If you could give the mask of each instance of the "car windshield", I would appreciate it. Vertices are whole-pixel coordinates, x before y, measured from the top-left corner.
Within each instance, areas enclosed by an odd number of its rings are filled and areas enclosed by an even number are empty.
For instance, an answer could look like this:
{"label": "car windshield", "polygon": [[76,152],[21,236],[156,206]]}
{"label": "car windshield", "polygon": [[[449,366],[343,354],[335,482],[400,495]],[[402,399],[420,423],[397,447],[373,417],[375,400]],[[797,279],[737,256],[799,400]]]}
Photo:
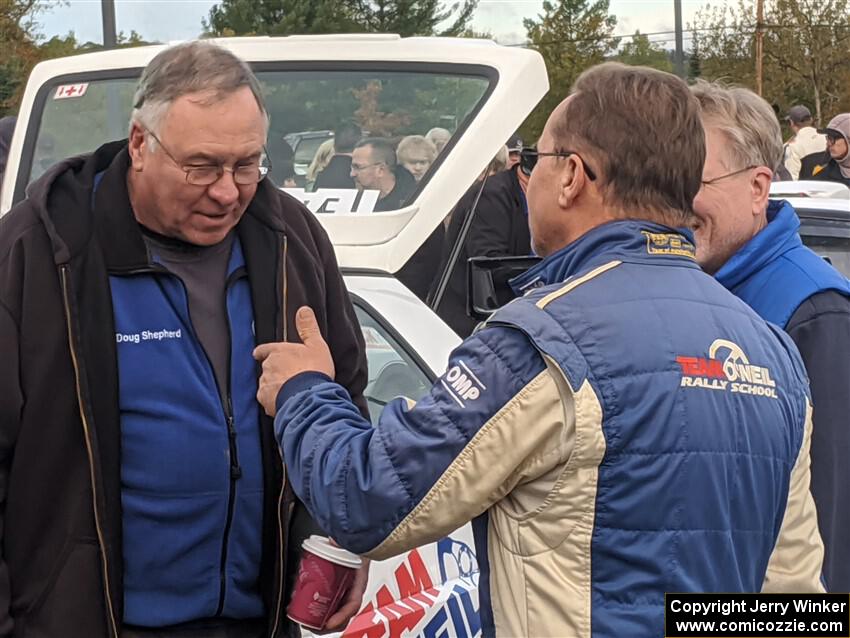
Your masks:
{"label": "car windshield", "polygon": [[[257,71],[270,116],[268,151],[272,166],[271,179],[318,213],[369,213],[395,210],[413,202],[479,107],[494,79],[482,74],[460,74],[450,65],[393,65],[392,70],[369,70],[364,62],[362,71],[355,67],[348,70],[274,70],[265,65]],[[126,137],[137,72],[125,78],[59,81],[44,88],[34,108],[41,113],[34,139],[30,130],[22,160],[30,183],[60,159],[95,150],[101,143]]]}

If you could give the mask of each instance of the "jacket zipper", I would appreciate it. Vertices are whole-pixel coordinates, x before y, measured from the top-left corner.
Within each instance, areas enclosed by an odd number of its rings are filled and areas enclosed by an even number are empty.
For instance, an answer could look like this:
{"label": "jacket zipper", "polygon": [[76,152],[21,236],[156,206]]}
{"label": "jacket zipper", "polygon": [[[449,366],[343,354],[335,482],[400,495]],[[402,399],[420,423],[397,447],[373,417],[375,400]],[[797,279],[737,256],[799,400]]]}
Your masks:
{"label": "jacket zipper", "polygon": [[238,459],[237,436],[233,412],[230,379],[232,364],[232,341],[231,328],[227,303],[227,295],[233,280],[229,277],[225,287],[225,304],[224,308],[230,342],[228,353],[226,401],[224,407],[227,424],[230,462],[230,481],[227,514],[223,538],[220,568],[220,595],[218,608],[215,616],[219,616],[223,611],[226,592],[226,565],[228,553],[229,536],[232,523],[236,492],[236,481],[241,478],[242,472]]}
{"label": "jacket zipper", "polygon": [[[229,470],[229,489],[226,521],[223,535],[220,568],[220,590],[219,601],[215,616],[222,614],[226,593],[226,570],[227,550],[235,503],[236,481],[242,476],[242,471],[238,461],[238,452],[236,438],[235,420],[233,415],[231,390],[229,380],[232,364],[232,339],[228,352],[228,363],[227,367],[228,381],[227,390],[222,407],[227,429],[230,459]],[[214,380],[219,397],[222,395],[211,360],[196,334],[188,305],[188,294],[181,279],[163,267],[144,267],[125,271],[121,274],[129,275],[146,274],[159,274],[175,277],[182,285],[186,299],[186,309],[193,338],[203,352]],[[227,322],[229,336],[231,326],[226,301],[226,297],[233,279],[228,278],[225,288],[225,315]]]}
{"label": "jacket zipper", "polygon": [[[226,595],[226,569],[229,539],[235,505],[236,481],[241,478],[242,472],[238,459],[235,423],[233,412],[230,379],[232,363],[232,343],[231,328],[227,304],[227,295],[234,278],[228,277],[225,286],[225,302],[224,309],[230,343],[228,349],[227,373],[225,399],[222,404],[227,430],[229,453],[229,488],[226,520],[223,534],[220,564],[220,590],[218,606],[214,615],[218,617],[222,614]],[[194,328],[188,303],[188,294],[181,279],[176,277],[183,287],[187,304],[186,308],[190,326],[194,339],[204,354],[213,377],[219,397],[223,396],[212,362],[200,341]]]}
{"label": "jacket zipper", "polygon": [[[275,616],[270,636],[272,638],[276,635],[280,624],[283,605],[284,589],[284,536],[283,503],[287,479],[286,468],[282,453],[278,445],[278,453],[281,459],[282,477],[277,508],[278,522],[279,566],[279,580]],[[284,343],[288,340],[287,319],[288,286],[287,271],[288,238],[284,235],[283,239],[282,278],[282,331]]]}
{"label": "jacket zipper", "polygon": [[60,268],[70,352],[74,369],[76,391],[80,415],[83,427],[89,464],[95,524],[101,558],[109,625],[112,636],[119,637],[112,599],[108,563],[106,554],[104,537],[98,505],[98,494],[96,483],[94,465],[94,457],[91,439],[91,432],[84,405],[81,387],[81,376],[79,362],[72,324],[67,264],[62,264]]}

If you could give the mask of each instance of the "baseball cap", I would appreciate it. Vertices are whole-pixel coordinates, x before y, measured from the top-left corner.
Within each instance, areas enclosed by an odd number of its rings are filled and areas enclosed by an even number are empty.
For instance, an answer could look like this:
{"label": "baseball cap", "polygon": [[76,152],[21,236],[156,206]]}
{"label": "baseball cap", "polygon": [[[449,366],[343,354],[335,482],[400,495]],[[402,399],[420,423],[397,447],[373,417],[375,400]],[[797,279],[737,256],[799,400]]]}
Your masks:
{"label": "baseball cap", "polygon": [[810,111],[805,105],[797,105],[790,108],[785,119],[796,124],[811,120],[812,116]]}
{"label": "baseball cap", "polygon": [[522,139],[519,134],[515,134],[510,137],[506,143],[506,146],[509,152],[521,152],[524,147],[524,143]]}
{"label": "baseball cap", "polygon": [[850,113],[843,113],[834,117],[825,128],[817,130],[819,133],[829,135],[833,137],[842,137],[850,143]]}

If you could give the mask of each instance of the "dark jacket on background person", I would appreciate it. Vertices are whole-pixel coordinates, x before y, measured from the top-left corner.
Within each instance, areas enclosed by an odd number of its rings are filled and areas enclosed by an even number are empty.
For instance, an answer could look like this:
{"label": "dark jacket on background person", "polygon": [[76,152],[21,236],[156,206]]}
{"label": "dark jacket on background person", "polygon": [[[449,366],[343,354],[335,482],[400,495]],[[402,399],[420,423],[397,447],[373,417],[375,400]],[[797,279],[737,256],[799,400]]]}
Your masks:
{"label": "dark jacket on background person", "polygon": [[824,151],[806,156],[801,161],[800,180],[806,180],[827,181],[841,183],[850,187],[850,178],[843,176],[837,162],[829,155],[828,151]]}
{"label": "dark jacket on background person", "polygon": [[[451,274],[441,303],[436,309],[437,314],[462,337],[469,336],[478,322],[467,314],[467,260],[472,257],[528,256],[531,252],[530,236],[526,201],[515,168],[487,177],[467,236]],[[475,182],[454,208],[447,232],[439,271],[440,275],[445,271],[453,247],[458,240],[461,229],[482,187],[482,182]]]}
{"label": "dark jacket on background person", "polygon": [[314,191],[320,188],[349,189],[355,188],[355,184],[351,174],[351,155],[335,154],[325,168],[318,173],[313,187]]}
{"label": "dark jacket on background person", "polygon": [[788,202],[771,202],[768,209],[768,226],[754,237],[715,274],[717,280],[767,320],[785,329],[800,351],[810,380],[813,403],[813,432],[811,452],[812,492],[816,503],[820,529],[825,548],[824,573],[828,591],[843,592],[850,590],[850,501],[847,497],[847,487],[850,483],[850,334],[850,281],[803,244],[798,233],[800,223],[795,211]]}
{"label": "dark jacket on background person", "polygon": [[439,267],[445,238],[445,228],[441,222],[415,253],[396,274],[399,281],[409,288],[419,299],[425,302]]}
{"label": "dark jacket on background person", "polygon": [[[109,276],[148,272],[152,267],[138,223],[126,203],[105,201],[91,192],[95,178],[126,150],[126,141],[104,145],[93,154],[64,161],[31,187],[30,196],[0,221],[0,456],[0,499],[4,503],[0,571],[0,635],[81,638],[118,635],[123,618],[121,435],[116,339]],[[327,237],[313,214],[264,180],[235,231],[243,252],[257,343],[297,339],[293,315],[302,304],[314,309],[337,364],[337,376],[367,415],[363,392],[367,380],[364,342]],[[299,537],[317,530],[286,483],[270,419],[261,415],[259,428],[263,489],[263,524],[259,587],[269,624],[269,635],[282,636],[287,631],[285,583],[290,582]]]}
{"label": "dark jacket on background person", "polygon": [[405,206],[413,193],[416,189],[417,185],[415,180],[411,173],[401,165],[397,165],[393,170],[395,177],[395,184],[392,190],[383,197],[379,199],[375,205],[374,212],[385,212],[398,210]]}

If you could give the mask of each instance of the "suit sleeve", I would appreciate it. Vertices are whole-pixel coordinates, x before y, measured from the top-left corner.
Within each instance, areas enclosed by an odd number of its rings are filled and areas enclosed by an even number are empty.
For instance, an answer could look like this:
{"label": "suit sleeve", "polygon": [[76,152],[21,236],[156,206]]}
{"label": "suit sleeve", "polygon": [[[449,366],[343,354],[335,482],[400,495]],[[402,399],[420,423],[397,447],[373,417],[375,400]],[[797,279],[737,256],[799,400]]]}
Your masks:
{"label": "suit sleeve", "polygon": [[824,592],[824,587],[821,580],[824,551],[818,528],[814,501],[810,491],[810,448],[812,428],[811,407],[807,406],[804,436],[791,477],[785,512],[776,544],[770,558],[762,589],[765,593],[785,593]]}
{"label": "suit sleeve", "polygon": [[479,514],[505,495],[517,484],[543,474],[569,456],[564,429],[570,424],[571,404],[566,410],[553,372],[518,330],[494,327],[483,330],[464,342],[450,357],[448,369],[417,404],[399,398],[387,406],[375,428],[357,412],[344,389],[319,373],[305,373],[290,380],[280,391],[275,425],[295,490],[322,527],[343,546],[359,554],[381,559],[442,537]]}
{"label": "suit sleeve", "polygon": [[[8,491],[9,470],[14,451],[23,403],[23,393],[20,385],[19,364],[18,327],[4,305],[0,304],[0,351],[4,352],[0,360],[0,542],[4,538],[5,528],[5,510]],[[12,635],[13,624],[10,612],[11,591],[9,574],[5,560],[0,550],[0,636]]]}
{"label": "suit sleeve", "polygon": [[811,445],[811,489],[817,508],[819,525],[825,548],[824,574],[829,591],[850,591],[850,502],[847,498],[847,487],[850,483],[850,418],[850,302],[837,292],[826,292],[811,298],[798,309],[788,326],[788,331],[801,353],[810,381],[813,406],[813,431]]}

